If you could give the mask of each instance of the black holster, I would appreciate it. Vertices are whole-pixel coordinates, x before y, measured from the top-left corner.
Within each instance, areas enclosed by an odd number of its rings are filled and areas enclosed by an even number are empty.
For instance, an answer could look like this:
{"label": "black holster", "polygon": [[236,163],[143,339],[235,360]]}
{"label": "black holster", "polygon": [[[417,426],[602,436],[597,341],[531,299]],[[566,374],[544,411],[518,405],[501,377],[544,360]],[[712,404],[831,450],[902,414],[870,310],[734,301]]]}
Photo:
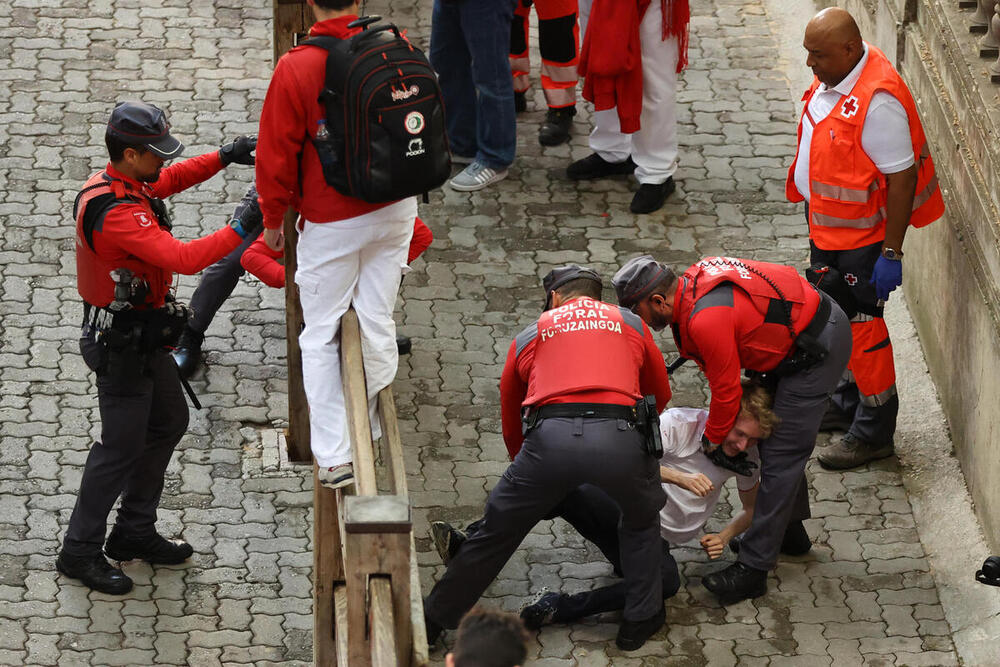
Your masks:
{"label": "black holster", "polygon": [[648,453],[659,460],[663,454],[663,449],[659,423],[659,413],[657,408],[655,395],[647,395],[637,402],[635,408],[639,419],[637,426],[644,437],[645,448]]}

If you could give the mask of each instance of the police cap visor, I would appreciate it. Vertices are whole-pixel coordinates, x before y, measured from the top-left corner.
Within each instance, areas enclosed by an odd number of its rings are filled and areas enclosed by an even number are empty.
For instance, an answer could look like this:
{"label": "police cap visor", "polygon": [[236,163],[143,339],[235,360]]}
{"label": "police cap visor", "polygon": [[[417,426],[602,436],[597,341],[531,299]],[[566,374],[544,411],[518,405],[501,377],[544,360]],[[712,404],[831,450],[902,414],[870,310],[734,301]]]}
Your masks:
{"label": "police cap visor", "polygon": [[120,102],[115,106],[108,123],[108,131],[129,145],[144,146],[163,159],[172,159],[180,156],[184,149],[183,144],[169,133],[170,126],[163,111],[156,106],[140,102]]}

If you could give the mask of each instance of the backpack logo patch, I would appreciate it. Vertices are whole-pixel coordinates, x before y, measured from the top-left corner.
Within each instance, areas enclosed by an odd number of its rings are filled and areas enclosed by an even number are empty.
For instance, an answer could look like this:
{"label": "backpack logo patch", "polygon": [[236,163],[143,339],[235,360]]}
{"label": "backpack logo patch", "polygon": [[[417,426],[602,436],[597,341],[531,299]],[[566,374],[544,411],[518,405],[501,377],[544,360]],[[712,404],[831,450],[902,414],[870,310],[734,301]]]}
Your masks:
{"label": "backpack logo patch", "polygon": [[421,91],[417,85],[413,84],[409,88],[405,88],[401,90],[393,89],[391,92],[391,100],[396,101],[404,100],[418,94]]}
{"label": "backpack logo patch", "polygon": [[135,211],[133,215],[140,227],[149,227],[152,223],[145,211]]}
{"label": "backpack logo patch", "polygon": [[407,151],[405,154],[406,157],[412,157],[421,155],[425,153],[425,150],[423,146],[423,140],[420,138],[416,138],[409,141]]}
{"label": "backpack logo patch", "polygon": [[850,273],[844,273],[844,279],[847,284],[853,287],[858,283],[858,278],[854,274]]}
{"label": "backpack logo patch", "polygon": [[417,111],[413,111],[406,115],[404,122],[405,126],[407,132],[414,135],[421,133],[425,125],[424,115]]}

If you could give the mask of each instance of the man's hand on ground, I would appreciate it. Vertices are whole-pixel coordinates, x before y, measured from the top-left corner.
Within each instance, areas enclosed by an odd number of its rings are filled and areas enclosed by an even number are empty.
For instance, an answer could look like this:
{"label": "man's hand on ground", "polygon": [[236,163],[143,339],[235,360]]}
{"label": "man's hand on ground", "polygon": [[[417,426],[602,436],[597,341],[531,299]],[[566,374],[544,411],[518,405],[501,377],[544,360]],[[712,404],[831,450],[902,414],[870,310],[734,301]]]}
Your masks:
{"label": "man's hand on ground", "polygon": [[724,544],[719,534],[706,534],[701,538],[700,543],[703,548],[711,559],[715,559],[722,555],[724,548]]}

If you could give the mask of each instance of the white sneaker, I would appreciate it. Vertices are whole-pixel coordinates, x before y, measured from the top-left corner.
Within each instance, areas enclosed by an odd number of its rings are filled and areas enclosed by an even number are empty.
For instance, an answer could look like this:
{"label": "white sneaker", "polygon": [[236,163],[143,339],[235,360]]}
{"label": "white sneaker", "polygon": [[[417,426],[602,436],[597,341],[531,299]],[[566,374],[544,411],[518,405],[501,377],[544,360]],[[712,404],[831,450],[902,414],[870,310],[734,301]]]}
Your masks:
{"label": "white sneaker", "polygon": [[477,161],[472,163],[448,182],[452,189],[465,192],[476,191],[486,187],[505,178],[508,174],[508,170],[504,169],[500,171],[488,167]]}
{"label": "white sneaker", "polygon": [[318,472],[318,478],[322,486],[332,489],[340,488],[354,484],[353,467],[352,463],[349,462],[335,466],[326,468],[320,468]]}

